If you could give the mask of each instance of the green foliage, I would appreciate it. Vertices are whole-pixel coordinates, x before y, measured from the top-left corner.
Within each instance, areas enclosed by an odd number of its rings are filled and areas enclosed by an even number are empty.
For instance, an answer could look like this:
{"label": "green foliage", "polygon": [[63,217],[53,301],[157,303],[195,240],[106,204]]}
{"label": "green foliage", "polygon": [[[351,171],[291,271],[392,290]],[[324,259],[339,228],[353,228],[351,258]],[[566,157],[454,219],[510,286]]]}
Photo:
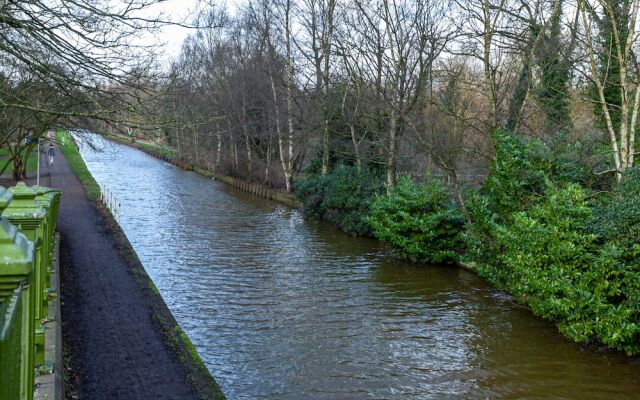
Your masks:
{"label": "green foliage", "polygon": [[575,341],[584,342],[596,340],[609,346],[632,354],[640,351],[640,271],[637,264],[630,262],[640,252],[640,246],[636,246],[628,252],[612,243],[601,245],[597,244],[597,237],[586,229],[586,223],[590,218],[592,212],[585,198],[587,192],[575,183],[559,188],[549,182],[543,201],[539,202],[528,210],[515,213],[511,225],[497,227],[495,239],[501,246],[501,251],[495,255],[497,263],[480,265],[480,273],[496,284],[512,293],[518,301],[528,305],[535,314],[555,321],[563,333]]}
{"label": "green foliage", "polygon": [[491,211],[501,220],[509,220],[513,212],[525,209],[538,201],[544,190],[547,178],[553,167],[550,155],[550,150],[538,140],[528,140],[498,130],[493,136],[496,143],[496,152],[489,175],[486,179],[480,193],[491,205]]}
{"label": "green foliage", "polygon": [[538,86],[534,90],[541,110],[544,114],[544,131],[551,134],[555,134],[570,128],[571,124],[569,84],[571,79],[571,66],[570,57],[572,49],[562,40],[562,1],[557,5],[560,9],[550,16],[549,26],[546,31],[541,33],[541,39],[535,55],[537,64],[540,68],[540,78]]}
{"label": "green foliage", "polygon": [[578,183],[589,189],[604,189],[610,185],[609,177],[603,175],[596,175],[592,172],[607,169],[610,162],[608,158],[610,154],[610,144],[598,136],[590,136],[586,135],[579,138],[572,137],[570,133],[565,131],[552,135],[546,140],[546,146],[550,149],[549,156],[553,166],[549,174],[550,178],[556,182],[569,183]]}
{"label": "green foliage", "polygon": [[176,160],[180,160],[180,156],[173,151],[163,146],[159,146],[145,143],[138,141],[132,138],[131,143],[135,146],[141,149],[145,149],[159,154],[169,159]]}
{"label": "green foliage", "polygon": [[591,221],[590,226],[591,230],[599,236],[602,241],[614,241],[625,247],[629,247],[636,243],[640,242],[640,169],[637,168],[626,171],[622,182],[615,186],[610,194],[599,197],[595,202],[594,207],[594,215]]}
{"label": "green foliage", "polygon": [[389,195],[381,195],[376,197],[371,207],[371,215],[368,220],[373,229],[374,236],[387,243],[390,247],[399,257],[417,262],[438,263],[457,261],[458,254],[463,245],[460,234],[464,225],[464,219],[453,203],[449,199],[449,194],[446,187],[439,181],[435,179],[430,179],[424,184],[415,183],[409,176],[401,176]]}
{"label": "green foliage", "polygon": [[325,218],[335,223],[346,232],[355,235],[371,235],[371,229],[365,219],[369,212],[370,203],[375,194],[380,193],[384,187],[380,178],[366,169],[359,170],[353,166],[339,166],[325,177],[314,175],[309,175],[295,182],[295,196],[303,202],[305,216],[311,218]]}
{"label": "green foliage", "polygon": [[545,198],[545,192],[550,184],[564,185],[570,183],[577,183],[588,187],[600,185],[594,179],[584,154],[588,144],[584,142],[570,140],[567,134],[559,134],[549,139],[547,145],[538,139],[525,139],[500,130],[493,134],[496,145],[496,154],[489,173],[479,193],[471,193],[467,196],[469,200],[468,207],[473,223],[467,230],[465,238],[469,252],[469,258],[478,262],[488,263],[496,261],[494,255],[500,251],[500,245],[494,240],[497,226],[511,223],[515,213],[529,209]]}
{"label": "green foliage", "polygon": [[575,157],[581,148],[555,142],[551,147],[538,142],[514,138],[503,132],[496,136],[496,158],[493,162],[490,175],[480,193],[471,195],[468,207],[473,223],[466,228],[467,258],[478,263],[480,274],[499,287],[513,294],[518,301],[530,307],[534,313],[554,321],[568,338],[581,342],[596,341],[631,354],[640,353],[640,263],[636,260],[640,254],[639,236],[640,196],[640,176],[632,170],[611,195],[598,199],[594,208],[587,200],[587,191],[580,183],[585,175],[583,164]]}
{"label": "green foliage", "polygon": [[538,140],[526,140],[499,130],[493,134],[496,145],[496,154],[489,173],[479,193],[469,193],[467,207],[473,223],[468,227],[465,233],[465,240],[468,251],[467,258],[472,261],[483,263],[492,263],[496,261],[495,255],[500,252],[500,243],[495,240],[498,228],[502,225],[511,223],[514,213],[527,209],[539,202],[547,184],[553,167],[550,156],[551,151]]}
{"label": "green foliage", "polygon": [[98,199],[100,195],[100,188],[99,186],[87,168],[82,158],[76,145],[68,131],[59,129],[56,133],[57,142],[63,143],[59,147],[71,169],[82,183],[85,189],[88,198],[93,199]]}

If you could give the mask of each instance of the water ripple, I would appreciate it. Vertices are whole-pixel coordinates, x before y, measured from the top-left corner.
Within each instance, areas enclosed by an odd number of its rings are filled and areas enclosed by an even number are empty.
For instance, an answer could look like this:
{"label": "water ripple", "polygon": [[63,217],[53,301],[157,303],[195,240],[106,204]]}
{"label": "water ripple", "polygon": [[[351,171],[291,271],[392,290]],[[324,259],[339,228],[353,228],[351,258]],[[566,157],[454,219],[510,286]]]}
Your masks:
{"label": "water ripple", "polygon": [[508,298],[501,296],[474,275],[451,268],[425,268],[389,261],[375,241],[346,236],[324,223],[305,223],[299,212],[242,193],[215,181],[176,168],[128,147],[100,143],[107,150],[99,154],[83,150],[86,163],[98,182],[113,190],[121,204],[121,224],[163,297],[230,399],[410,399],[555,397],[562,398],[631,398],[640,391],[640,368],[618,354],[588,352],[563,340],[552,326],[511,305]]}

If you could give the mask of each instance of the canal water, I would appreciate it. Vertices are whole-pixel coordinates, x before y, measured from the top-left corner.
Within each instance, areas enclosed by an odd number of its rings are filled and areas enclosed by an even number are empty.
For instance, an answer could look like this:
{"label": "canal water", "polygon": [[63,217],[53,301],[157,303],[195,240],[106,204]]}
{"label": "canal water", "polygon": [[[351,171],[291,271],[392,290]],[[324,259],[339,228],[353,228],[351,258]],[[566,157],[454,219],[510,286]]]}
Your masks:
{"label": "canal water", "polygon": [[587,350],[565,340],[553,326],[531,315],[473,274],[453,267],[421,267],[389,260],[377,241],[350,237],[322,222],[305,222],[297,210],[254,197],[196,173],[183,171],[131,148],[97,140],[102,153],[83,148],[83,157],[96,180],[114,193],[120,205],[120,223],[165,301],[230,399],[411,399],[498,398],[637,399],[640,393],[640,362],[616,353]]}

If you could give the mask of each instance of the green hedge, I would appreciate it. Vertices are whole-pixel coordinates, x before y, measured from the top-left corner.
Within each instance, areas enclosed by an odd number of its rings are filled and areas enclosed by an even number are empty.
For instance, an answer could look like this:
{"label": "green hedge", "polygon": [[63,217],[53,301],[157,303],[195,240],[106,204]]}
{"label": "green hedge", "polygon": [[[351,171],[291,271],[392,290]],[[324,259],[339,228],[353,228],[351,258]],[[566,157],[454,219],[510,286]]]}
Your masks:
{"label": "green hedge", "polygon": [[355,166],[339,166],[326,176],[310,175],[297,181],[294,188],[296,197],[302,202],[305,216],[311,218],[324,218],[337,224],[342,230],[353,235],[371,235],[372,231],[366,219],[369,214],[370,203],[375,195],[383,191],[382,180],[372,172],[366,169],[359,170]]}
{"label": "green hedge", "polygon": [[464,234],[469,251],[465,257],[477,262],[480,274],[502,289],[514,295],[517,301],[530,307],[535,314],[554,321],[566,336],[578,342],[598,342],[631,354],[640,353],[640,271],[637,259],[640,251],[634,225],[625,212],[634,213],[630,203],[638,196],[629,196],[632,179],[617,188],[612,196],[590,203],[587,198],[594,195],[577,182],[570,182],[553,159],[539,156],[549,153],[542,142],[519,139],[502,132],[496,136],[496,156],[489,175],[480,193],[473,194],[468,207],[473,221]]}
{"label": "green hedge", "polygon": [[463,246],[461,235],[465,222],[463,217],[450,199],[448,190],[441,182],[435,179],[430,179],[425,183],[416,183],[407,175],[399,177],[396,187],[391,188],[389,195],[380,195],[376,197],[371,206],[371,215],[367,220],[371,226],[375,237],[388,244],[393,252],[401,258],[416,262],[437,263],[444,263],[456,261]]}

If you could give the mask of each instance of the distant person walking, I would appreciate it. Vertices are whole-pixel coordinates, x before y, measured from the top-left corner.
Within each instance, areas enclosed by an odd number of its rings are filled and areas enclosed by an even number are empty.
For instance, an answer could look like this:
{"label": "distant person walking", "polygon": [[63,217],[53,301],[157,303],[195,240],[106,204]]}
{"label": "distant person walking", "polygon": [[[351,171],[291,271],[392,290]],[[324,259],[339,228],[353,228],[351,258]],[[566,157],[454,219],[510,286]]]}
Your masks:
{"label": "distant person walking", "polygon": [[53,166],[52,165],[54,161],[55,153],[55,149],[53,145],[51,144],[49,144],[48,151],[47,151],[49,159],[49,166]]}

